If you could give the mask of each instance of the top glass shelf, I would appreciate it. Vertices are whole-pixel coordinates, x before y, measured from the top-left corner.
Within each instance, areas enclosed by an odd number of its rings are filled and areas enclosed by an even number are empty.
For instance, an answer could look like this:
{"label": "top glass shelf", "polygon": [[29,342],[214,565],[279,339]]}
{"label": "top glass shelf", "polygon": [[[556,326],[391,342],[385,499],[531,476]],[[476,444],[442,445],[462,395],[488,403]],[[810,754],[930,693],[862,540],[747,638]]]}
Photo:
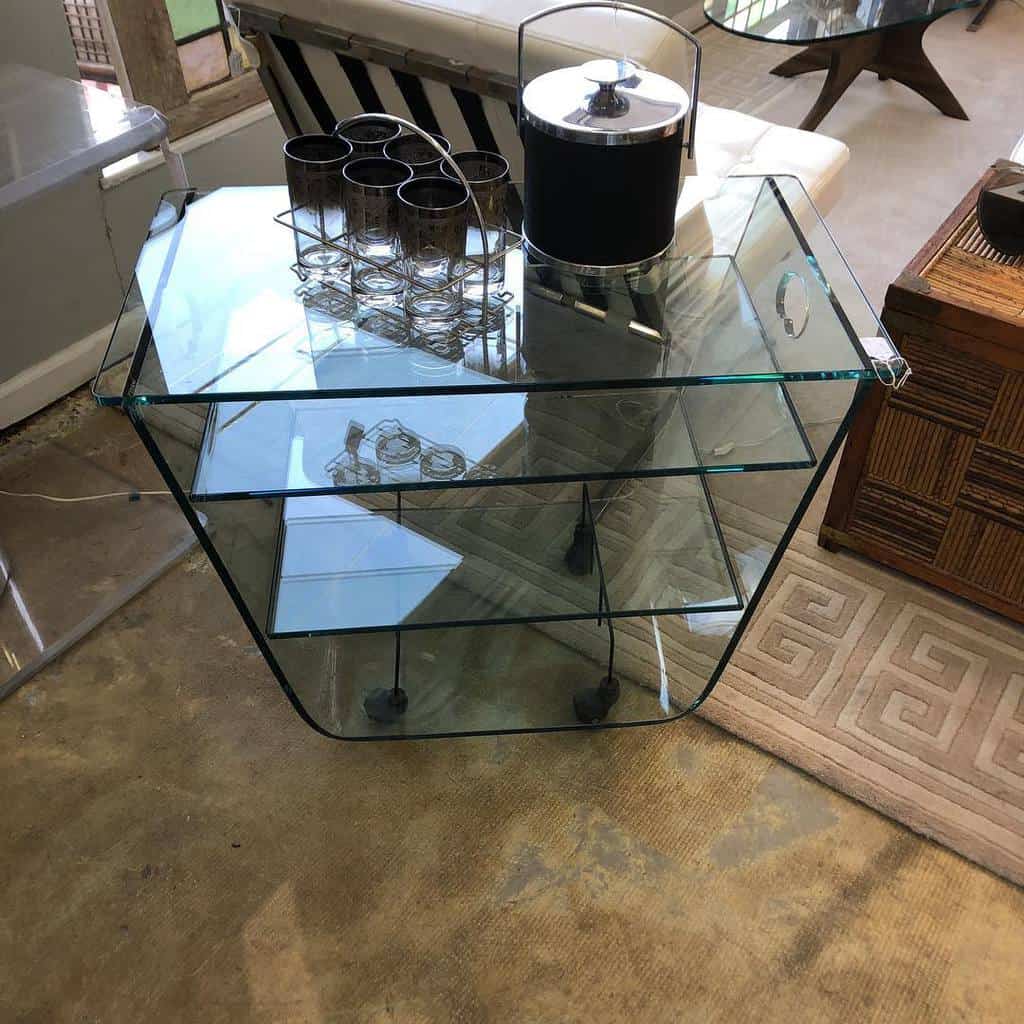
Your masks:
{"label": "top glass shelf", "polygon": [[525,260],[519,251],[507,257],[504,289],[483,327],[478,309],[469,308],[461,328],[443,337],[417,335],[397,311],[359,307],[344,290],[299,280],[293,271],[294,239],[273,217],[288,206],[285,188],[225,188],[206,194],[191,192],[165,195],[141,253],[128,297],[93,389],[105,403],[209,402],[637,388],[729,383],[870,378],[876,374],[874,360],[897,355],[799,181],[788,177],[736,177],[715,183],[714,194],[696,203],[680,202],[676,256],[662,261],[646,275],[595,280]]}

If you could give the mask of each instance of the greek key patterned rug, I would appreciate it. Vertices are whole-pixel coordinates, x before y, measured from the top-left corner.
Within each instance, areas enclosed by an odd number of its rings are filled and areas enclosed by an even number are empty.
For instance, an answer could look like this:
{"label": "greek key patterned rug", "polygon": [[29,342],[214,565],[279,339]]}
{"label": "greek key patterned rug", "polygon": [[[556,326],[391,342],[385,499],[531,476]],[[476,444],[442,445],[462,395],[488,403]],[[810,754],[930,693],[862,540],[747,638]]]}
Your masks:
{"label": "greek key patterned rug", "polygon": [[706,718],[1014,882],[1024,885],[1024,630],[849,554],[831,554],[818,547],[813,534],[799,529],[758,613],[724,677],[701,711]]}

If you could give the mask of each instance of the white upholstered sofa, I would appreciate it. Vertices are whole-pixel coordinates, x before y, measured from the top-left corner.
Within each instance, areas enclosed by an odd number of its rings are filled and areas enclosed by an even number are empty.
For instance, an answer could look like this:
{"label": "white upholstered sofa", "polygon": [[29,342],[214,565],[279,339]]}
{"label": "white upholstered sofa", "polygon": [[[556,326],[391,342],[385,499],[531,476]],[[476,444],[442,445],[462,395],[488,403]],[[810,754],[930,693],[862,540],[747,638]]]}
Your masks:
{"label": "white upholstered sofa", "polygon": [[[457,148],[499,148],[511,162],[514,179],[521,178],[521,154],[514,119],[517,26],[524,16],[555,5],[553,0],[234,0],[242,30],[259,48],[261,77],[286,132],[329,130],[338,119],[365,110],[382,110],[413,119],[423,127],[446,134]],[[732,174],[790,174],[798,177],[820,210],[827,210],[839,195],[848,149],[838,141],[701,103],[696,126],[696,172],[711,179]],[[554,65],[581,62],[596,53],[624,53],[644,65],[687,83],[693,51],[667,28],[622,12],[590,10],[561,14],[538,23],[526,50],[528,75]],[[703,22],[699,4],[682,0],[647,0],[645,5],[694,29]],[[697,196],[693,182],[688,204]]]}

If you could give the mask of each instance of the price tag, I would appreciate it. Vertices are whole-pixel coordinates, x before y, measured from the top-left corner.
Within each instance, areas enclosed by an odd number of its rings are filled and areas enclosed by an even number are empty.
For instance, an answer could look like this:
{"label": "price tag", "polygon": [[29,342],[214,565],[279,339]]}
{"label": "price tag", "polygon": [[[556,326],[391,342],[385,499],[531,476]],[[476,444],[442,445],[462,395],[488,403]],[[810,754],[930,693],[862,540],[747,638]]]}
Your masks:
{"label": "price tag", "polygon": [[870,359],[880,382],[898,391],[912,375],[911,368],[893,346],[890,340],[884,337],[871,337],[860,339],[865,352]]}

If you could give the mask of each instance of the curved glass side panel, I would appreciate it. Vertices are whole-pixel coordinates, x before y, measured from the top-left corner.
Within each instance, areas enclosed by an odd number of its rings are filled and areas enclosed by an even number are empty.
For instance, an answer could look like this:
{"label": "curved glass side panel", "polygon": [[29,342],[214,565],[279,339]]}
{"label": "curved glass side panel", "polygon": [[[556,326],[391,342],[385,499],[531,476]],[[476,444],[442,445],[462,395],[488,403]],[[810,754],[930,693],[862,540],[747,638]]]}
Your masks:
{"label": "curved glass side panel", "polygon": [[[857,384],[853,382],[791,384],[790,400],[805,429],[815,466],[784,472],[713,473],[696,476],[343,495],[242,498],[192,504],[186,500],[205,433],[208,409],[205,405],[165,404],[134,407],[136,425],[201,531],[214,563],[289,696],[312,724],[334,736],[369,738],[580,727],[574,699],[613,673],[620,695],[607,711],[605,725],[663,721],[690,711],[713,686],[769,581],[817,479],[838,444]],[[402,715],[385,722],[367,713],[366,702],[397,682],[408,703]]]}

